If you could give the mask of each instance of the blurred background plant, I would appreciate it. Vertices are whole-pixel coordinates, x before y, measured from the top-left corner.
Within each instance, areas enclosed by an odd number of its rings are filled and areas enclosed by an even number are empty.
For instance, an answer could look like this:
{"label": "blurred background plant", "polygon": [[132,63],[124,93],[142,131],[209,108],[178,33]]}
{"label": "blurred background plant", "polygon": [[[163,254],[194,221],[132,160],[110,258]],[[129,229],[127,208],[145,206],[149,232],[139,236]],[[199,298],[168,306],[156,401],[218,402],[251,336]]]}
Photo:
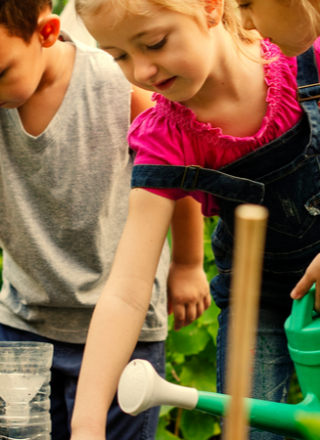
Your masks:
{"label": "blurred background plant", "polygon": [[53,11],[54,13],[59,15],[62,11],[65,6],[68,2],[68,0],[53,0]]}
{"label": "blurred background plant", "polygon": [[[166,344],[166,377],[170,382],[207,391],[216,392],[216,341],[218,326],[217,318],[219,310],[213,301],[210,307],[198,320],[177,332],[173,330],[173,316],[169,316],[169,332]],[[219,419],[201,412],[178,409],[173,407],[163,406],[160,413],[160,420],[157,433],[156,440],[172,440],[176,439],[195,440],[206,440],[215,438],[220,434]],[[211,247],[211,236],[219,218],[204,218],[204,268],[209,282],[217,272]]]}

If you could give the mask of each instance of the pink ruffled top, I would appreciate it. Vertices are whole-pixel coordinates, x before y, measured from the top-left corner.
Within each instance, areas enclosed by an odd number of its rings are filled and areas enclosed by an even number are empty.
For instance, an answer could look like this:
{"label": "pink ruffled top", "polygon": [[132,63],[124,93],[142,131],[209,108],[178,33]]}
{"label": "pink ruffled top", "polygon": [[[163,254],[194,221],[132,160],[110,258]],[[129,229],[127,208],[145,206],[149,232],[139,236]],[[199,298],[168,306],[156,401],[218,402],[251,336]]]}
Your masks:
{"label": "pink ruffled top", "polygon": [[[130,148],[137,152],[135,164],[188,165],[198,165],[205,168],[218,169],[238,159],[244,155],[266,144],[279,137],[294,126],[302,118],[302,110],[296,98],[297,85],[296,81],[297,69],[297,58],[289,58],[282,55],[278,47],[263,39],[261,43],[264,59],[277,58],[272,63],[264,65],[265,82],[268,88],[266,100],[268,104],[267,111],[260,128],[255,135],[248,137],[234,137],[223,134],[221,129],[210,124],[198,122],[192,110],[178,103],[170,101],[159,94],[154,94],[152,99],[157,102],[156,106],[147,110],[137,117],[131,126],[128,137]],[[175,200],[190,195],[202,204],[202,211],[205,216],[217,215],[219,208],[218,200],[213,196],[200,191],[186,192],[180,189],[149,189],[154,193]],[[315,43],[316,51],[317,65],[320,66],[320,38]]]}

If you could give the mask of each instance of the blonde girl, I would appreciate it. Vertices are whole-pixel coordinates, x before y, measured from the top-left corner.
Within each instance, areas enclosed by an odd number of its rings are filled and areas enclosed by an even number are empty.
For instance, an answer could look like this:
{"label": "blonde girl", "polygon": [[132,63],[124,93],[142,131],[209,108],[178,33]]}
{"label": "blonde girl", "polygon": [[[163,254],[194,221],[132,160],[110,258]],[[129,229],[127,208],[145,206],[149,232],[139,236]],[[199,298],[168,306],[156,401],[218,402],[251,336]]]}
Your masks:
{"label": "blonde girl", "polygon": [[[320,35],[320,2],[317,0],[255,0],[251,1],[241,0],[237,0],[241,12],[242,22],[245,29],[257,29],[264,37],[269,39],[279,46],[283,53],[290,56],[296,56],[306,51]],[[318,287],[320,284],[320,256],[317,256],[313,261],[300,281],[291,293],[291,298],[298,299],[304,296],[308,291],[313,283],[317,282],[316,304],[316,308],[320,310],[320,290]]]}
{"label": "blonde girl", "polygon": [[[270,210],[270,216],[265,256],[255,369],[254,397],[281,401],[285,400],[292,367],[283,330],[283,324],[291,309],[290,292],[315,256],[320,252],[320,226],[317,194],[320,194],[320,173],[316,155],[320,144],[320,135],[317,129],[319,113],[314,97],[320,93],[318,87],[304,87],[318,82],[319,50],[314,49],[298,59],[287,59],[274,44],[259,38],[256,32],[241,31],[233,0],[76,0],[76,7],[89,31],[99,43],[101,48],[111,54],[130,82],[139,87],[154,92],[155,106],[136,118],[129,132],[129,145],[136,153],[128,220],[117,253],[111,274],[97,305],[89,333],[72,424],[73,440],[88,439],[103,439],[106,415],[115,392],[119,377],[133,350],[146,313],[155,271],[176,201],[190,195],[201,204],[204,216],[219,215],[221,219],[212,240],[219,275],[211,281],[211,292],[220,309],[218,344],[218,390],[223,392],[233,237],[233,216],[235,205],[246,202],[263,204]],[[250,432],[251,439],[280,440],[278,435]],[[301,106],[297,99],[297,80],[299,85]]]}
{"label": "blonde girl", "polygon": [[283,53],[289,56],[296,56],[306,51],[313,43],[320,34],[320,2],[316,0],[237,0],[241,14],[242,22],[245,29],[257,29],[264,38],[268,38],[280,47]]}

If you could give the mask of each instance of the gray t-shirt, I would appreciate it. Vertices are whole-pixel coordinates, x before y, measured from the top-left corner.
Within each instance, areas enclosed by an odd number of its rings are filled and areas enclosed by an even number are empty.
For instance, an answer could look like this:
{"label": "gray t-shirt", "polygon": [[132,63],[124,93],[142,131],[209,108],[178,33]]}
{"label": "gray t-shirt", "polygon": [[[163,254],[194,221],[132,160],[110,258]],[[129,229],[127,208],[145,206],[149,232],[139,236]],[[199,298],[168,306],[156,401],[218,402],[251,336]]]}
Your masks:
{"label": "gray t-shirt", "polygon": [[[116,249],[126,220],[132,167],[126,136],[129,125],[131,87],[112,58],[102,51],[74,42],[76,49],[75,65],[68,90],[59,110],[45,131],[37,137],[31,136],[24,130],[17,109],[0,109],[0,244],[3,249],[3,285],[0,295],[0,323],[65,342],[84,343],[94,307],[110,272]],[[167,335],[166,290],[166,280],[169,261],[169,249],[165,243],[155,280],[151,303],[140,337],[141,341],[163,341]],[[64,40],[71,40],[64,33]]]}

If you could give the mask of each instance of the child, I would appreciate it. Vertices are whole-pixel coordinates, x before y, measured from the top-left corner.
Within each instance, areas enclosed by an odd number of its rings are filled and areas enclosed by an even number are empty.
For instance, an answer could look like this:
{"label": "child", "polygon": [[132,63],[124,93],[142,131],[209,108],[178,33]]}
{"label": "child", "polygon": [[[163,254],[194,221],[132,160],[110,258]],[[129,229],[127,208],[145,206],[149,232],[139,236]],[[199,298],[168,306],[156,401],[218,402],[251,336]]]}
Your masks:
{"label": "child", "polygon": [[[111,57],[99,50],[74,42],[65,34],[59,32],[59,18],[52,14],[47,0],[2,0],[0,6],[0,208],[1,214],[0,235],[4,258],[3,287],[0,296],[0,340],[37,340],[52,342],[55,346],[51,387],[52,440],[70,439],[69,425],[86,336],[93,309],[110,271],[116,248],[126,220],[132,163],[126,140],[129,125],[131,96],[132,116],[146,107],[140,91],[131,92],[131,87]],[[202,269],[201,246],[196,246],[196,258],[190,249],[183,255],[176,249],[170,272],[170,300],[177,317],[177,328],[195,318],[209,303],[206,280]],[[166,335],[166,284],[169,256],[166,244],[161,254],[158,270],[152,282],[152,291],[140,335],[136,339],[137,344],[128,356],[148,358],[164,374],[164,342]],[[109,414],[108,429],[111,439],[125,438],[157,429],[157,411],[144,414],[136,420],[123,414],[114,400]],[[197,223],[201,217],[192,205],[179,207],[173,225],[178,242],[180,232],[192,225],[188,220],[179,228],[183,213]],[[112,332],[97,336],[99,345],[117,338]],[[193,236],[181,237],[186,250]],[[186,272],[192,262],[193,274]],[[138,242],[135,252],[139,256],[140,247]],[[117,345],[117,353],[122,353],[122,347]],[[179,291],[175,286],[179,279]]]}
{"label": "child", "polygon": [[[320,139],[315,127],[319,122],[319,113],[314,99],[301,102],[302,110],[297,99],[297,60],[285,58],[273,44],[259,39],[256,33],[242,32],[232,0],[76,0],[76,7],[86,26],[102,48],[112,55],[130,82],[146,90],[158,92],[153,98],[158,104],[137,118],[130,129],[129,140],[131,148],[137,152],[133,174],[128,220],[118,248],[113,269],[95,310],[81,373],[73,420],[73,440],[85,438],[102,439],[104,422],[118,379],[141,328],[159,255],[173,211],[176,200],[191,195],[202,204],[203,213],[208,216],[219,214],[221,219],[212,239],[219,274],[211,283],[212,294],[221,310],[218,340],[218,389],[223,392],[228,305],[233,243],[233,216],[235,205],[246,202],[264,204],[270,212],[266,245],[255,370],[254,398],[285,401],[292,366],[282,325],[292,308],[289,293],[320,249],[320,227],[318,201],[320,179],[317,155]],[[317,69],[312,52],[299,59],[298,86],[319,82]],[[118,337],[110,341],[105,340],[104,351],[97,344],[99,334],[112,331]],[[251,439],[280,439],[277,435],[251,431]],[[118,345],[126,346],[128,356],[117,355]],[[121,320],[112,318],[123,304]],[[310,89],[306,88],[299,91],[303,101]],[[134,258],[137,245],[141,250],[139,258]],[[114,299],[116,293],[121,292],[121,301]],[[306,65],[311,68],[306,78]],[[319,50],[316,55],[320,65]]]}
{"label": "child", "polygon": [[[289,2],[270,0],[256,0],[253,2],[238,2],[241,13],[243,26],[247,29],[257,29],[263,36],[268,37],[279,46],[283,53],[292,56],[298,55],[308,49],[320,34],[320,2],[312,0],[297,0]],[[303,297],[307,292],[315,281],[319,287],[320,281],[320,255],[318,255],[309,266],[304,275],[291,293],[292,299],[298,299]],[[320,290],[317,286],[316,293],[316,301],[315,306],[316,310],[320,310]]]}
{"label": "child", "polygon": [[257,29],[264,38],[269,38],[271,41],[279,46],[283,53],[289,56],[296,56],[306,51],[320,34],[320,4],[318,0],[293,0],[289,1],[283,0],[257,0],[251,1],[237,0],[241,12],[242,22],[245,29]]}

